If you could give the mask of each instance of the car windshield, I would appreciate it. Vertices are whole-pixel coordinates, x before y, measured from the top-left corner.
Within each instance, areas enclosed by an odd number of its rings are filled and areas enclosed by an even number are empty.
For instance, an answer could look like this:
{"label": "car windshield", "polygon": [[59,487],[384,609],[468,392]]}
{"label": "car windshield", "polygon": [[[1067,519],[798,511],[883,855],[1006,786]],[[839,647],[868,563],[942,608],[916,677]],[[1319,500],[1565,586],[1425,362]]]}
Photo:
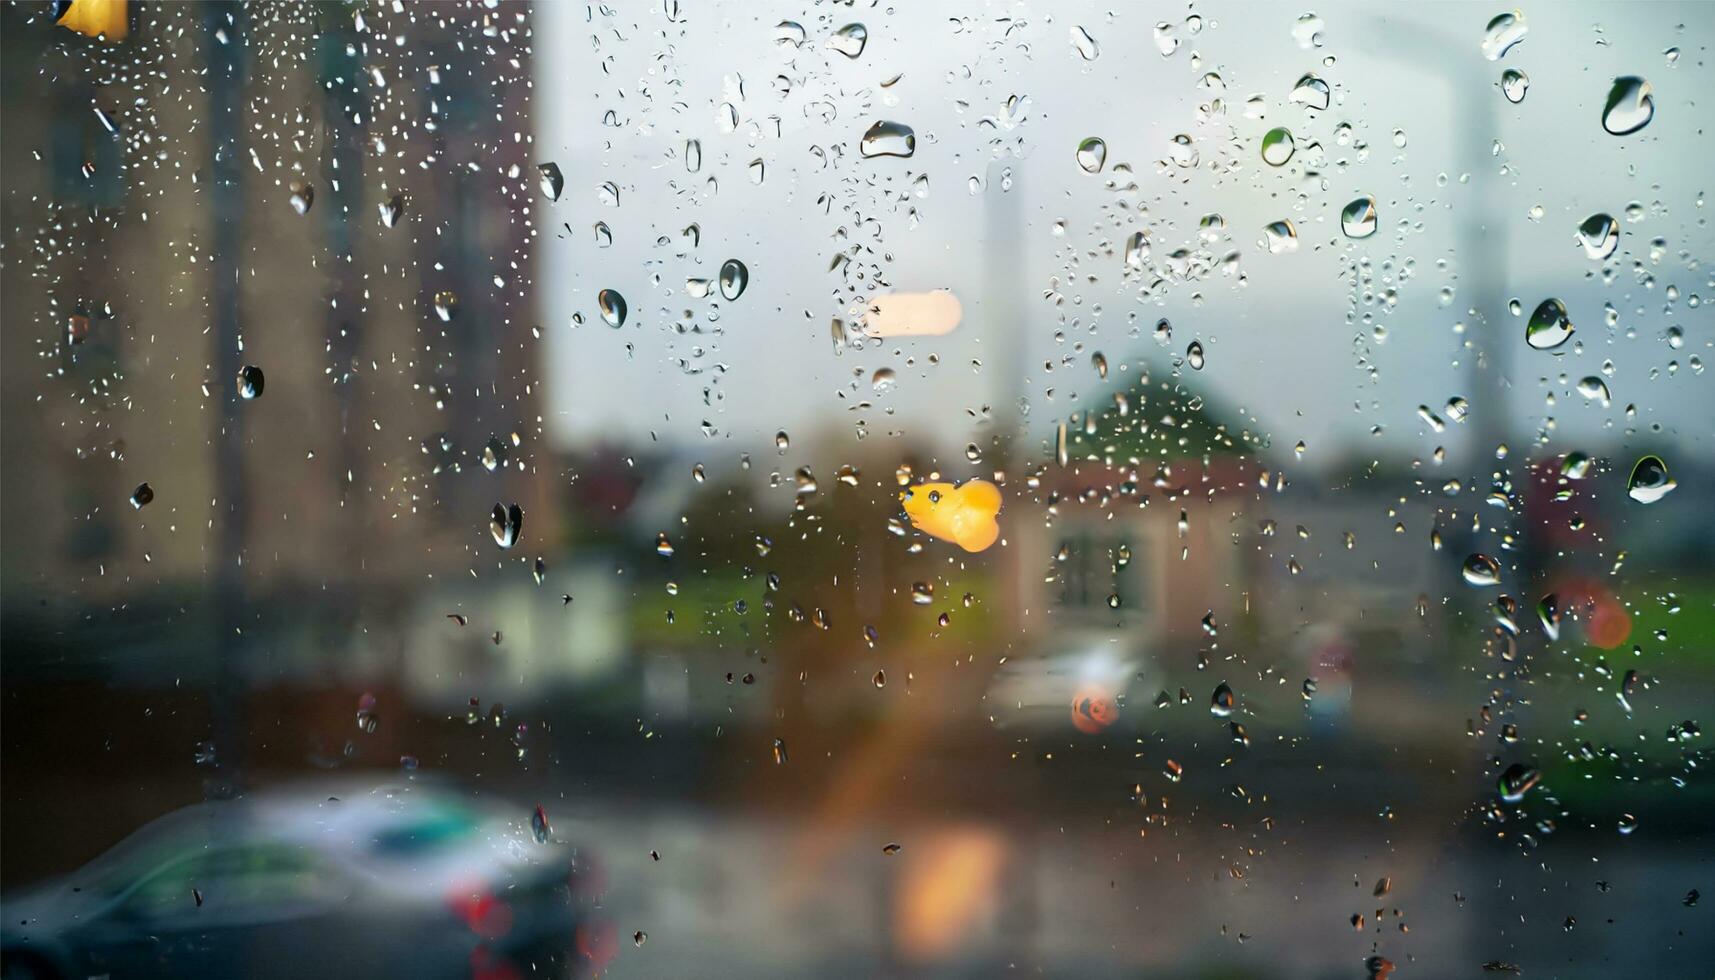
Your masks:
{"label": "car windshield", "polygon": [[844,977],[1681,977],[1715,964],[1715,748],[1701,729],[1715,704],[1715,221],[1715,3],[987,0],[21,0],[0,5],[0,896],[0,976]]}
{"label": "car windshield", "polygon": [[467,813],[455,807],[448,807],[435,812],[419,815],[410,820],[388,826],[374,836],[374,850],[383,856],[402,857],[459,847],[468,841],[478,830],[478,825]]}

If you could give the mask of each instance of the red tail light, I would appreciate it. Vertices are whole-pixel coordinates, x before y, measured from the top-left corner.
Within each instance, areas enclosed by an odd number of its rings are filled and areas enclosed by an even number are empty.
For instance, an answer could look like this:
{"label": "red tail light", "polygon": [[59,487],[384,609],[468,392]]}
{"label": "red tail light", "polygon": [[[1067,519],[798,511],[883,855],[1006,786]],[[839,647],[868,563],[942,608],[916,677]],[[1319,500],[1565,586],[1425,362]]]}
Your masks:
{"label": "red tail light", "polygon": [[507,934],[513,925],[513,915],[510,906],[485,889],[471,890],[457,889],[447,896],[448,907],[475,933],[486,939],[497,939]]}

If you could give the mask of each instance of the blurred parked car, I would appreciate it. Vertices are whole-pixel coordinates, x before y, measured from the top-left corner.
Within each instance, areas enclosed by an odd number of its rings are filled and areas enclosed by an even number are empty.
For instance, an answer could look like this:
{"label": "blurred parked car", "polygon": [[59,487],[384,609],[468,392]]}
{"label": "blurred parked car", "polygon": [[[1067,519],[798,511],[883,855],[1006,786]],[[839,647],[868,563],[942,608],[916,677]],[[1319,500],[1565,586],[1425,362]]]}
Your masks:
{"label": "blurred parked car", "polygon": [[536,974],[565,959],[580,919],[575,902],[573,851],[528,816],[481,808],[447,792],[413,782],[394,785],[320,783],[188,807],[151,822],[81,870],[5,900],[0,975],[12,978],[157,977],[477,977],[493,980]]}
{"label": "blurred parked car", "polygon": [[1135,705],[1139,692],[1152,693],[1161,673],[1150,659],[1101,635],[1071,632],[1061,637],[1045,653],[1009,658],[991,679],[985,701],[998,727],[1054,731],[1072,728],[1090,734],[1106,729],[1118,719],[1129,697]]}

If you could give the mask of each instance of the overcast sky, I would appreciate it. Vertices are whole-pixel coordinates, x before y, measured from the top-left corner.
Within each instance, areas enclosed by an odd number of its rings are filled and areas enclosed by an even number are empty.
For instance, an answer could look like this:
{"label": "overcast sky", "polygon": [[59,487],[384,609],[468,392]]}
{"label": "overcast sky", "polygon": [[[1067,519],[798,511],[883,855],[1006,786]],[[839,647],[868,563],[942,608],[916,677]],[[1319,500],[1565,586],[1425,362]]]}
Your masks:
{"label": "overcast sky", "polygon": [[[897,431],[930,441],[960,462],[981,405],[1025,401],[1035,439],[1119,380],[1118,365],[1148,356],[1162,369],[1199,339],[1208,361],[1190,380],[1250,414],[1281,450],[1305,439],[1309,466],[1355,453],[1420,454],[1496,433],[1523,447],[1554,418],[1553,450],[1608,450],[1660,441],[1706,455],[1715,447],[1715,383],[1691,363],[1715,359],[1709,311],[1712,244],[1708,207],[1714,5],[1527,6],[1528,33],[1498,62],[1483,57],[1484,26],[1502,5],[1315,5],[1323,23],[1316,41],[1294,26],[1307,7],[1199,5],[1171,16],[1178,48],[1165,57],[1154,34],[1168,7],[926,2],[873,7],[685,3],[676,22],[657,4],[626,4],[610,19],[582,4],[539,4],[536,15],[536,153],[565,171],[564,197],[541,208],[538,281],[549,331],[549,430],[561,445],[648,441],[715,459],[772,447],[775,430],[816,436],[823,456],[836,460],[863,417],[873,440]],[[952,289],[965,303],[965,321],[952,336],[892,340],[836,355],[828,323],[871,289],[856,276],[877,266],[893,290]],[[1124,241],[1135,230],[1148,233],[1154,270],[1178,247],[1238,257],[1244,281],[1217,273],[1139,294],[1145,279],[1124,273]],[[1602,104],[1615,75],[1647,78],[1656,114],[1641,132],[1617,138],[1601,128]],[[1578,332],[1553,353],[1525,346],[1524,319],[1547,296],[1564,300]],[[877,118],[907,123],[917,135],[912,159],[860,157],[859,138]],[[687,277],[715,278],[728,257],[747,264],[751,285],[735,303],[687,295]],[[1574,234],[1597,211],[1621,219],[1620,250],[1606,263],[1587,259]],[[1359,243],[1340,235],[1340,208],[1366,192],[1377,199],[1381,230]],[[1471,420],[1437,436],[1416,415],[1457,395],[1470,401]],[[1289,100],[1296,79],[1309,71],[1331,85],[1333,105],[1317,112]],[[1263,164],[1259,140],[1274,125],[1292,130],[1298,151],[1284,167]],[[867,47],[853,60],[826,46],[835,29],[854,20],[868,28]],[[617,331],[601,323],[595,294],[607,287],[627,298],[628,323]],[[1264,224],[1292,220],[1301,246],[1278,255],[1262,247]],[[1612,360],[1609,406],[1580,397],[1575,386]],[[1103,173],[1081,171],[1074,150],[1089,135],[1107,142]],[[1508,103],[1498,83],[1507,66],[1529,75],[1524,101]],[[797,48],[777,43],[779,21],[799,22],[807,39]],[[870,377],[883,366],[898,372],[893,390],[875,395]],[[1197,221],[1220,214],[1225,232],[1202,245]],[[1087,61],[1072,41],[1081,25],[1100,49]],[[870,249],[832,272],[832,257],[854,244]],[[701,141],[701,169],[687,169],[686,140]],[[1151,336],[1163,316],[1174,326],[1166,348]],[[695,221],[702,241],[687,251],[680,231]],[[1113,366],[1105,383],[1090,364],[1095,350]],[[680,359],[727,370],[688,375]],[[612,247],[598,246],[595,221],[611,227]],[[618,185],[618,206],[602,201],[602,181]],[[1247,117],[1247,102],[1260,94],[1265,118]],[[1171,139],[1190,136],[1194,167]],[[1619,327],[1604,325],[1604,301],[1617,308]],[[738,127],[723,126],[723,102],[734,106]]]}

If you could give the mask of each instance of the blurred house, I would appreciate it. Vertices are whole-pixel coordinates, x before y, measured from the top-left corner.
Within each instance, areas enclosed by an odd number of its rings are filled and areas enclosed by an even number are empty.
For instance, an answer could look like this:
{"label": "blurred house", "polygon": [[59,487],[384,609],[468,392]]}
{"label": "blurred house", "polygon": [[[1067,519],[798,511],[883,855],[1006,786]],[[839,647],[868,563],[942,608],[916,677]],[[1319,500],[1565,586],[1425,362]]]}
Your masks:
{"label": "blurred house", "polygon": [[1070,418],[1063,436],[1063,462],[1033,472],[1026,492],[1046,507],[1047,519],[1009,521],[1007,535],[1022,606],[1035,612],[1017,624],[1038,643],[1059,644],[1080,633],[1123,631],[1128,648],[1160,656],[1186,651],[1209,633],[1204,617],[1226,623],[1242,610],[1249,572],[1234,541],[1267,488],[1267,465],[1260,439],[1222,415],[1182,379],[1152,381],[1146,367],[1142,380],[1114,393],[1112,407]]}

